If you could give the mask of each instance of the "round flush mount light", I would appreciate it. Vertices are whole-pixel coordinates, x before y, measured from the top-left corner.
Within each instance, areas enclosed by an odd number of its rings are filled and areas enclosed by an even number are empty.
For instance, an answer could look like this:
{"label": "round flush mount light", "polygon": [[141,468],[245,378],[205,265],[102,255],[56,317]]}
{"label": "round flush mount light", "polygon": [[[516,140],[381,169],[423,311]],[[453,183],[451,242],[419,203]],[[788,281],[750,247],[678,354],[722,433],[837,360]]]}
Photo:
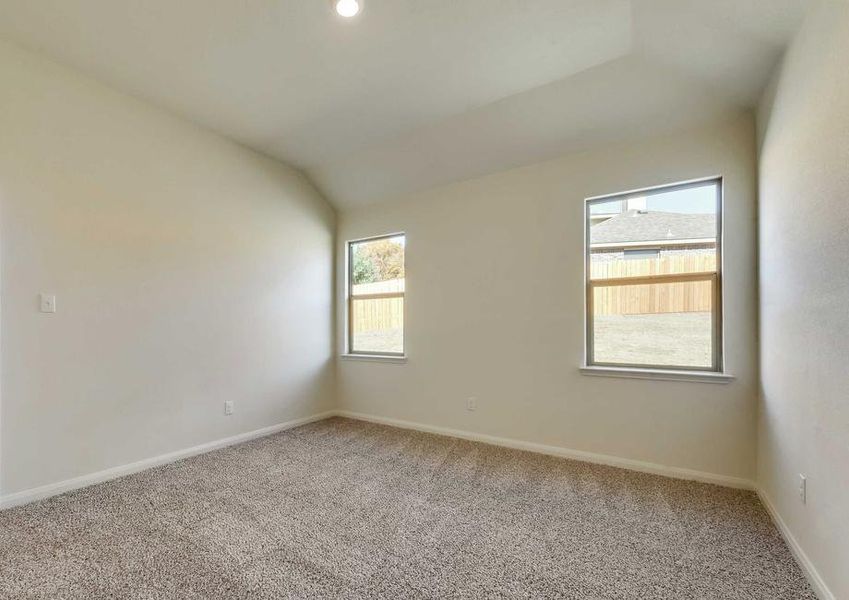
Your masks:
{"label": "round flush mount light", "polygon": [[346,18],[350,18],[355,16],[361,12],[363,0],[332,0],[333,7],[338,15]]}

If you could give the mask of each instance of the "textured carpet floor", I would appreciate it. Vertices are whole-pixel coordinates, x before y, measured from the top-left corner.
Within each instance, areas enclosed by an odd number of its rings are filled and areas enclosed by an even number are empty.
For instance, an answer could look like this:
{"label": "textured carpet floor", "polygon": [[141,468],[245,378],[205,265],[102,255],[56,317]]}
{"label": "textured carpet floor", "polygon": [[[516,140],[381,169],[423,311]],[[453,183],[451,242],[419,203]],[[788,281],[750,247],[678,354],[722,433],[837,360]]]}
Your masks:
{"label": "textured carpet floor", "polygon": [[362,598],[801,599],[815,598],[761,504],[752,493],[676,480],[341,419],[332,419],[0,513],[0,598],[122,598]]}

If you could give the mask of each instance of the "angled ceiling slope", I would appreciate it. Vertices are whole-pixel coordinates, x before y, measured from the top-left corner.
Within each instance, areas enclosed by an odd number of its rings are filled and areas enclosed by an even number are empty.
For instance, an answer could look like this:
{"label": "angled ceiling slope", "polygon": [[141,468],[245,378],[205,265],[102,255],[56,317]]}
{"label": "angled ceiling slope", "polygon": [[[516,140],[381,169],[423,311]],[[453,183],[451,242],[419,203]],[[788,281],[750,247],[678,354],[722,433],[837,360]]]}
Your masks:
{"label": "angled ceiling slope", "polygon": [[546,158],[591,145],[677,128],[754,105],[780,55],[806,13],[808,0],[463,0],[369,0],[361,16],[347,21],[333,14],[328,0],[180,0],[38,0],[0,0],[0,35],[85,72],[118,89],[149,100],[242,143],[305,170],[339,209]]}

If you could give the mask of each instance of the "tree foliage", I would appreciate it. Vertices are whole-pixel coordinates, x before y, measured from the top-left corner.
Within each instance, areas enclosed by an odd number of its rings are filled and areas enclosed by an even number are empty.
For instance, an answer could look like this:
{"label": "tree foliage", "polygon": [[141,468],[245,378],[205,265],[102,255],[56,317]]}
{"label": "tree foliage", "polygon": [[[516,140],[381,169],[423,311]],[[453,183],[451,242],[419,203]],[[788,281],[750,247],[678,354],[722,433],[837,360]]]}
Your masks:
{"label": "tree foliage", "polygon": [[353,284],[368,283],[404,278],[404,246],[396,240],[389,238],[354,245],[353,266]]}
{"label": "tree foliage", "polygon": [[353,283],[356,284],[369,283],[375,281],[375,270],[372,261],[367,258],[362,252],[358,251],[354,253],[353,268]]}

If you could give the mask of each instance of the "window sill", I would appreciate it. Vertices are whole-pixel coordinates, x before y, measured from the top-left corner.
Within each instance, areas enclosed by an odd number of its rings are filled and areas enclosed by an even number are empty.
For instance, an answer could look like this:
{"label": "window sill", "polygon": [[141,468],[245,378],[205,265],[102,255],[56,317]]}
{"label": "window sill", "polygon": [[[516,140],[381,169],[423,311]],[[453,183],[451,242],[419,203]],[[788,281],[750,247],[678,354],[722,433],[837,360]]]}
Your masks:
{"label": "window sill", "polygon": [[378,362],[394,364],[403,364],[407,362],[407,358],[406,355],[402,356],[394,355],[378,355],[356,354],[341,354],[339,359],[346,360],[369,362]]}
{"label": "window sill", "polygon": [[734,380],[733,376],[727,373],[723,373],[699,371],[688,371],[653,369],[595,366],[582,366],[579,371],[585,375],[596,376],[655,380],[678,381],[727,384]]}

